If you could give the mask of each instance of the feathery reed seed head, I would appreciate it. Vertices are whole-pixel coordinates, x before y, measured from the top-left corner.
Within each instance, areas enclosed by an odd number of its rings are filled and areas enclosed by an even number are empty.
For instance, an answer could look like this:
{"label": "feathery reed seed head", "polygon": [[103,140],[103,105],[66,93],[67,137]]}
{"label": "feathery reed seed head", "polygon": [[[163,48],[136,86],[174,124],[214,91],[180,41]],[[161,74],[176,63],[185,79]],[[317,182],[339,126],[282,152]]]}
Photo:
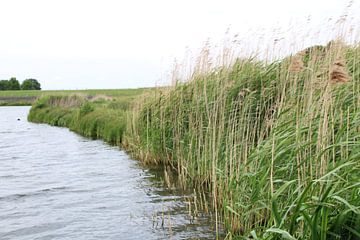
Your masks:
{"label": "feathery reed seed head", "polygon": [[346,65],[345,60],[341,59],[337,59],[333,64],[330,74],[330,83],[334,84],[337,83],[345,83],[349,81],[349,76],[346,69]]}
{"label": "feathery reed seed head", "polygon": [[303,54],[300,52],[301,53],[297,54],[293,57],[292,57],[289,71],[293,73],[298,73],[302,71],[304,67],[304,64],[302,58],[303,58]]}

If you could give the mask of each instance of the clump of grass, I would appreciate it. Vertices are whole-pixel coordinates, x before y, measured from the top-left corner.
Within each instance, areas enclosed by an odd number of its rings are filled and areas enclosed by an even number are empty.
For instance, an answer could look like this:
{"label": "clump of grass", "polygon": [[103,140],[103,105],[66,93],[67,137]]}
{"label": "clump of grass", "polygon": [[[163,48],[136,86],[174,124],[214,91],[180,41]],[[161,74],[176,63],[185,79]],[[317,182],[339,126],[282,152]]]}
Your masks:
{"label": "clump of grass", "polygon": [[83,95],[67,95],[63,96],[45,96],[37,100],[34,104],[28,116],[28,119],[33,122],[41,122],[50,124],[56,126],[67,127],[80,134],[95,139],[102,139],[111,144],[121,145],[125,129],[127,110],[128,109],[124,106],[129,104],[130,100],[122,101],[112,99],[111,101],[100,98],[93,102],[93,98],[89,99]]}
{"label": "clump of grass", "polygon": [[85,115],[89,113],[94,111],[95,109],[93,105],[94,104],[92,104],[89,102],[85,102],[80,106],[79,111],[79,115],[80,117]]}

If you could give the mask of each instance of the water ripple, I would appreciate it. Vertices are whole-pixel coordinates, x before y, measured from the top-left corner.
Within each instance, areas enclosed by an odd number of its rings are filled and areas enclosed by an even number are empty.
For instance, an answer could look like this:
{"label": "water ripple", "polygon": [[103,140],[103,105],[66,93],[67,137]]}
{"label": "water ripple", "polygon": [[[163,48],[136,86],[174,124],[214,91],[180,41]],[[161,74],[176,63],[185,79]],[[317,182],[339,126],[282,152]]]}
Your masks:
{"label": "water ripple", "polygon": [[142,169],[137,162],[130,159],[125,152],[121,151],[116,147],[111,147],[100,141],[93,141],[79,136],[63,128],[52,127],[42,124],[34,124],[23,121],[14,121],[18,118],[25,120],[29,107],[6,107],[0,109],[0,191],[0,239],[15,239],[19,240],[38,239],[125,239],[201,239],[215,239],[214,230],[212,220],[207,214],[199,215],[196,221],[190,218],[188,212],[188,199],[192,197],[191,193],[183,193],[174,189],[165,189],[161,178],[162,171]]}

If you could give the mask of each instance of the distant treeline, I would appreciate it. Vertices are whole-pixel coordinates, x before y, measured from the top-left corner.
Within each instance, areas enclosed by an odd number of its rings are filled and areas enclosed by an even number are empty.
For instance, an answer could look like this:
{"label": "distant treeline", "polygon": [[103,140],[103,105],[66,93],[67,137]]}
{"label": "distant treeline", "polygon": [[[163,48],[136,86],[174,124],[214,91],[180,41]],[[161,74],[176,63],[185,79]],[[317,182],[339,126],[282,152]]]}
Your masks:
{"label": "distant treeline", "polygon": [[20,83],[17,79],[13,77],[14,78],[10,78],[10,80],[0,80],[0,91],[13,90],[41,90],[41,86],[39,82],[35,79],[28,79],[24,80],[20,85]]}

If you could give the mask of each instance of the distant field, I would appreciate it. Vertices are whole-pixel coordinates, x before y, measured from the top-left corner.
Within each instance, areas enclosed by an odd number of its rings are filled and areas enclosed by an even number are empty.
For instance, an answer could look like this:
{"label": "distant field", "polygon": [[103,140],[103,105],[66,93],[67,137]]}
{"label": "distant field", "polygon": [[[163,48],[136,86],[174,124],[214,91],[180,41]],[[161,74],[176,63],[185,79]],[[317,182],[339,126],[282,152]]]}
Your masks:
{"label": "distant field", "polygon": [[40,90],[42,91],[35,90],[28,90],[6,91],[0,91],[0,106],[15,105],[31,105],[35,99],[41,96],[48,95],[69,95],[78,93],[79,94],[83,94],[88,96],[103,95],[119,98],[125,97],[128,98],[134,97],[140,94],[149,89],[150,88],[140,88],[136,89],[100,89],[78,90]]}

